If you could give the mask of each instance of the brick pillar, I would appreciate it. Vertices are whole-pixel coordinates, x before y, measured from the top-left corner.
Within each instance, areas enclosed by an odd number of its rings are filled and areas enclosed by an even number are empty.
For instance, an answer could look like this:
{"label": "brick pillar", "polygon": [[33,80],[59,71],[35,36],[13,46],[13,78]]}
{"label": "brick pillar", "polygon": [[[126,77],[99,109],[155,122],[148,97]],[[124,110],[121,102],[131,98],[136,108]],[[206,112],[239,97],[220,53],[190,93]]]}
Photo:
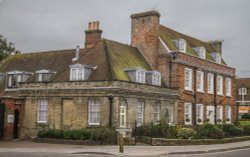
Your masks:
{"label": "brick pillar", "polygon": [[131,15],[132,22],[131,29],[131,45],[138,48],[143,54],[152,67],[155,69],[157,68],[157,59],[158,55],[159,41],[158,36],[159,38],[159,25],[160,27],[159,20],[160,15],[158,12],[154,11],[148,11],[150,12],[145,12]]}
{"label": "brick pillar", "polygon": [[102,30],[99,29],[99,21],[95,21],[93,22],[89,22],[88,28],[89,29],[85,31],[86,35],[85,40],[85,48],[89,48],[87,49],[93,48],[96,44],[100,42],[102,37]]}

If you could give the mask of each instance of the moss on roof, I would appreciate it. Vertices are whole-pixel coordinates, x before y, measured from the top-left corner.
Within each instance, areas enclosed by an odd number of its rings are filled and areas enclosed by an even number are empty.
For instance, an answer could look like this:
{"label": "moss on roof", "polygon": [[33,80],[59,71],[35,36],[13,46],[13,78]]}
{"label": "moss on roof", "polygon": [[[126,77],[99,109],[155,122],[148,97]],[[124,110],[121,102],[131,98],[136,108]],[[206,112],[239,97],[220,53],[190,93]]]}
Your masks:
{"label": "moss on roof", "polygon": [[[173,40],[179,39],[183,39],[186,40],[187,46],[187,51],[186,53],[190,55],[198,57],[198,55],[193,48],[196,47],[204,47],[206,50],[206,60],[208,60],[214,62],[215,62],[210,53],[215,52],[217,51],[207,42],[202,41],[191,37],[178,32],[167,27],[161,25],[160,28],[160,36],[165,43],[169,48],[172,51],[176,51],[177,49],[177,48],[173,42]],[[222,59],[222,64],[225,65],[227,64]]]}
{"label": "moss on roof", "polygon": [[109,59],[110,65],[111,63],[111,68],[115,78],[113,79],[129,81],[129,79],[127,73],[123,70],[126,68],[132,68],[139,67],[143,68],[147,70],[151,70],[150,66],[149,65],[144,58],[137,48],[132,47],[124,44],[119,43],[109,40],[105,40],[107,47]]}

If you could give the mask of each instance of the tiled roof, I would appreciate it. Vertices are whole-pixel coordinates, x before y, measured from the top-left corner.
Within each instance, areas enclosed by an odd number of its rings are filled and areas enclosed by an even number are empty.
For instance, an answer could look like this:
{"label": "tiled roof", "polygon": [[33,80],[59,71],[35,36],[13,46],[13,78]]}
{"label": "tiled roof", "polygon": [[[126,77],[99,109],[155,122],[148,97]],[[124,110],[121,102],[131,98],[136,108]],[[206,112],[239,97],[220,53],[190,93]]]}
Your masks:
{"label": "tiled roof", "polygon": [[[117,80],[130,81],[124,69],[127,68],[139,67],[144,68],[147,70],[151,70],[150,67],[138,49],[124,44],[119,43],[109,40],[104,39],[93,48],[91,49],[80,49],[80,58],[75,62],[71,61],[75,56],[75,49],[54,51],[43,52],[35,53],[26,53],[9,56],[9,57],[0,63],[0,73],[4,73],[16,70],[35,73],[36,71],[44,69],[47,70],[55,71],[56,73],[52,80],[56,82],[69,81],[69,76],[70,72],[69,65],[77,63],[83,64],[90,65],[97,67],[90,76],[88,81],[105,80]],[[35,81],[35,74],[33,77],[27,81],[31,81],[29,82]]]}
{"label": "tiled roof", "polygon": [[[161,38],[171,51],[176,51],[178,50],[176,46],[173,41],[177,39],[183,39],[186,41],[187,47],[187,51],[186,53],[193,56],[198,57],[198,55],[193,48],[198,47],[204,47],[206,50],[206,60],[208,60],[214,62],[214,60],[211,55],[212,52],[216,52],[217,50],[212,47],[209,43],[210,42],[205,42],[186,35],[178,32],[165,26],[160,25],[160,36]],[[227,65],[226,64],[222,58],[222,64],[225,65]]]}

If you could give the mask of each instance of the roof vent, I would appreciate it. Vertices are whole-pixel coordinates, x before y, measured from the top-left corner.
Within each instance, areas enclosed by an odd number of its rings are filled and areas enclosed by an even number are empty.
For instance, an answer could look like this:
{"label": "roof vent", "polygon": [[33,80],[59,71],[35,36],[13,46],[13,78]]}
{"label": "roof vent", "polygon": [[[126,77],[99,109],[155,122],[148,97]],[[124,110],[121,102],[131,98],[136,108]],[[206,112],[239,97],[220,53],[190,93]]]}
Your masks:
{"label": "roof vent", "polygon": [[74,62],[78,60],[79,59],[80,51],[80,46],[78,44],[76,47],[75,57],[71,60]]}

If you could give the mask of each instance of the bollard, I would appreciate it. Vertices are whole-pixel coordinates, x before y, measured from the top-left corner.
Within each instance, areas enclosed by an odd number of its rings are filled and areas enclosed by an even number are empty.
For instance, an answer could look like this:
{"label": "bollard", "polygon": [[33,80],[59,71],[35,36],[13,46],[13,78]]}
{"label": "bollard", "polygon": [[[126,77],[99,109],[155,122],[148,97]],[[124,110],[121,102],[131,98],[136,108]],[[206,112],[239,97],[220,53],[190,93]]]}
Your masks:
{"label": "bollard", "polygon": [[124,142],[123,135],[121,134],[119,134],[119,151],[120,153],[124,153]]}

